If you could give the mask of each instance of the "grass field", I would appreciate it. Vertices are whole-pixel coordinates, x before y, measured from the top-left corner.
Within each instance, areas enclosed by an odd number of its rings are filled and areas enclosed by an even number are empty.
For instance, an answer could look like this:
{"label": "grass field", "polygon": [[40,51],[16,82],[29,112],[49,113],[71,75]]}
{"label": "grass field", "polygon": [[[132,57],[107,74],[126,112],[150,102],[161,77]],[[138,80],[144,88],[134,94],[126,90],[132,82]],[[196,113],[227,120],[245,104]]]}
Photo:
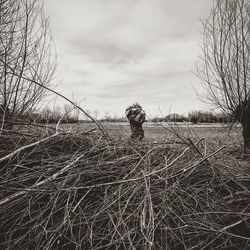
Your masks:
{"label": "grass field", "polygon": [[[146,123],[142,126],[145,132],[145,139],[151,139],[162,142],[170,139],[176,138],[176,133],[177,133],[184,137],[189,137],[193,138],[195,137],[200,138],[204,138],[208,140],[236,140],[241,141],[241,130],[240,126],[235,125],[232,127],[231,125],[211,124],[200,124],[196,125],[179,123],[180,124],[160,123]],[[110,133],[116,135],[120,135],[124,137],[129,137],[131,132],[130,127],[128,123],[103,123],[104,128]],[[78,130],[83,131],[93,128],[93,124],[83,123],[76,126]],[[72,125],[68,124],[61,125],[66,128],[72,127]]]}

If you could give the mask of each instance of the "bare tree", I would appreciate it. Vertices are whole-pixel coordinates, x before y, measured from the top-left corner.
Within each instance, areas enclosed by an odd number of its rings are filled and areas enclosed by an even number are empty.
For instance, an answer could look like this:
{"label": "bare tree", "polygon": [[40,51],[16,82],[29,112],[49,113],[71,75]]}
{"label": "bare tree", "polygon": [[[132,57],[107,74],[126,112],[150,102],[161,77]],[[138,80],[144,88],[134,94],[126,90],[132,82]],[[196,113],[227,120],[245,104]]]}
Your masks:
{"label": "bare tree", "polygon": [[202,80],[206,92],[205,99],[219,108],[223,111],[234,116],[242,125],[243,131],[244,145],[245,149],[250,149],[250,61],[250,12],[248,0],[215,0],[214,6],[208,19],[203,22],[204,32],[203,47],[203,52],[197,67],[199,76]]}
{"label": "bare tree", "polygon": [[93,112],[94,117],[97,121],[99,113],[99,112],[96,108]]}
{"label": "bare tree", "polygon": [[[56,64],[56,55],[51,34],[50,34],[48,21],[44,14],[43,7],[40,0],[0,0],[0,103],[11,115],[27,113],[35,109],[45,92],[44,86],[48,86],[55,70]],[[37,81],[40,85],[32,84]]]}

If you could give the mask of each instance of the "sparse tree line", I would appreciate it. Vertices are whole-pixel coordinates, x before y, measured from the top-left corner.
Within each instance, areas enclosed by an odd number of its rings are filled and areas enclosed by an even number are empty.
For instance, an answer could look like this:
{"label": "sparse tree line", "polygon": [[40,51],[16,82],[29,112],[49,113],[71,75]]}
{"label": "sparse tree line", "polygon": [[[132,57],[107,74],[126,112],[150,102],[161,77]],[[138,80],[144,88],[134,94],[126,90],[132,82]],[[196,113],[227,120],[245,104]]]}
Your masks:
{"label": "sparse tree line", "polygon": [[[236,121],[233,117],[224,113],[218,113],[206,111],[196,110],[190,112],[186,115],[176,113],[168,115],[164,117],[155,117],[146,121],[161,122],[189,122],[194,124],[201,123],[230,123]],[[34,113],[30,115],[31,120],[42,123],[57,123],[61,119],[62,124],[63,123],[92,122],[88,117],[80,118],[79,112],[75,109],[71,110],[71,106],[65,105],[63,108],[56,106],[52,108],[48,107],[44,108],[41,112]],[[121,117],[114,115],[113,116],[109,115],[105,115],[103,118],[95,117],[99,122],[127,122],[127,118],[125,116]],[[92,115],[98,113],[95,109],[95,111],[88,110],[87,112]]]}
{"label": "sparse tree line", "polygon": [[207,111],[195,110],[190,112],[189,112],[187,116],[185,115],[176,113],[168,115],[164,117],[156,117],[152,119],[152,121],[157,122],[190,122],[194,124],[201,123],[230,123],[234,121],[233,117],[229,115],[222,113],[216,113]]}

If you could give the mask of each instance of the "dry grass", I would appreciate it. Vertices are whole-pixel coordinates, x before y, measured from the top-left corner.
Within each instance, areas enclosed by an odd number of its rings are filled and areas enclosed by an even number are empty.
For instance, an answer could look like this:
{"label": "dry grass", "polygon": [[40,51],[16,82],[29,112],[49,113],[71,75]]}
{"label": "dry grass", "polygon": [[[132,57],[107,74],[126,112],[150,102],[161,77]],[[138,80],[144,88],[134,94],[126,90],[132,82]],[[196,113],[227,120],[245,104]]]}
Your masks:
{"label": "dry grass", "polygon": [[[250,249],[250,173],[248,163],[239,158],[241,151],[240,145],[233,142],[228,143],[202,140],[194,136],[189,139],[178,133],[176,143],[155,143],[149,139],[141,143],[133,142],[123,136],[115,136],[106,140],[100,133],[93,131],[85,133],[77,131],[65,132],[58,130],[56,136],[51,136],[56,132],[52,129],[28,126],[24,129],[1,134],[0,169],[0,249],[142,249]],[[38,143],[43,138],[49,138]],[[33,147],[26,147],[32,143]]]}

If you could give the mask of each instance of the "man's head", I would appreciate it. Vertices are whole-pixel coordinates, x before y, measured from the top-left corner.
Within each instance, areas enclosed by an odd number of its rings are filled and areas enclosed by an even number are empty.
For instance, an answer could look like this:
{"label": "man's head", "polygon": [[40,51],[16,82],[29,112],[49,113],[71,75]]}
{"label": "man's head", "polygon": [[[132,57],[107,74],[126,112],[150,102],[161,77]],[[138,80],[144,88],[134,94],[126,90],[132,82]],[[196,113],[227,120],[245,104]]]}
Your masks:
{"label": "man's head", "polygon": [[145,113],[141,106],[137,103],[134,104],[130,106],[126,109],[126,114],[128,121],[129,119],[130,124],[137,125],[141,125],[145,120]]}

